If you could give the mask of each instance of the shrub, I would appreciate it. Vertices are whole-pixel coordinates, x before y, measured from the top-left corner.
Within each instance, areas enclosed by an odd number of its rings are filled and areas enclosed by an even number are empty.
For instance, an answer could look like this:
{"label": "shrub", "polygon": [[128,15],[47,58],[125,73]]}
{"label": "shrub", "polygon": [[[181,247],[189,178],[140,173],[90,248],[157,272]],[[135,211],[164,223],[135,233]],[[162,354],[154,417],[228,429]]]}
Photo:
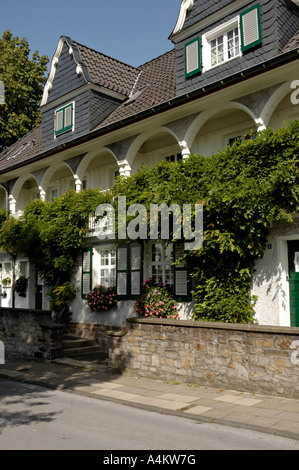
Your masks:
{"label": "shrub", "polygon": [[107,311],[111,309],[117,305],[116,288],[114,287],[106,287],[101,285],[97,285],[85,296],[88,307],[91,311]]}
{"label": "shrub", "polygon": [[150,277],[144,284],[142,289],[142,293],[140,297],[136,302],[134,306],[134,311],[139,317],[150,318],[159,318],[178,319],[180,318],[177,311],[178,306],[172,295],[169,292],[162,284],[155,285]]}

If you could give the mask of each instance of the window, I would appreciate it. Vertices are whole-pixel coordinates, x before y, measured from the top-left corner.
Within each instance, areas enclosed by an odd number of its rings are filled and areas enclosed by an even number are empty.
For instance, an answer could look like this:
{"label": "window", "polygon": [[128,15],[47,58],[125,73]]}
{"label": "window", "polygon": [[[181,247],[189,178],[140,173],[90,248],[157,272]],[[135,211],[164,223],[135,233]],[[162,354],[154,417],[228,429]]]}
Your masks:
{"label": "window", "polygon": [[174,243],[158,242],[151,245],[151,276],[155,283],[161,283],[172,293],[178,301],[190,301],[192,300],[190,279],[186,265],[183,263],[179,265],[176,261],[180,259],[183,255],[184,249],[183,244],[179,243]]}
{"label": "window", "polygon": [[153,243],[152,246],[152,254],[151,267],[152,277],[155,283],[161,283],[171,290],[173,289],[174,280],[173,279],[173,267],[172,265],[174,261],[174,252],[172,243],[167,244],[161,243]]}
{"label": "window", "polygon": [[111,287],[116,285],[116,251],[111,248],[108,247],[104,248],[97,248],[94,252],[93,248],[87,248],[83,250],[82,259],[82,284],[81,290],[83,299],[89,293],[96,284],[102,285],[106,287]]}
{"label": "window", "polygon": [[236,58],[262,43],[261,10],[260,5],[258,4],[243,12],[237,17],[207,33],[202,38],[202,70],[206,71]]}
{"label": "window", "polygon": [[169,162],[176,162],[182,160],[182,154],[180,153],[178,154],[177,154],[165,157],[165,160]]}
{"label": "window", "polygon": [[105,249],[107,250],[99,250],[99,284],[107,287],[111,287],[116,285],[116,254],[115,250]]}
{"label": "window", "polygon": [[204,52],[203,63],[205,71],[240,56],[241,52],[240,45],[239,20],[240,19],[236,18],[234,20],[214,30],[203,37]]}
{"label": "window", "polygon": [[57,188],[53,188],[52,190],[51,188],[51,201],[52,203],[54,199],[58,197],[58,190]]}
{"label": "window", "polygon": [[74,103],[71,103],[55,111],[55,123],[54,121],[55,136],[57,136],[68,131],[73,130],[74,120]]}

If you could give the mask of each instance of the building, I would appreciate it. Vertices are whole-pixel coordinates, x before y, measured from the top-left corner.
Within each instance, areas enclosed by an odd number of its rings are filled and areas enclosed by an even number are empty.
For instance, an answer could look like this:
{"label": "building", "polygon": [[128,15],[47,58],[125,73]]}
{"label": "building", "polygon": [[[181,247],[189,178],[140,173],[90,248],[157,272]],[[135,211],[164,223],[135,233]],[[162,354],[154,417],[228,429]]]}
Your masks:
{"label": "building", "polygon": [[[135,173],[143,164],[152,165],[163,159],[186,159],[193,152],[209,156],[252,130],[259,131],[269,127],[276,129],[299,117],[298,93],[299,83],[298,53],[299,49],[299,2],[288,0],[262,0],[258,1],[230,0],[183,0],[175,27],[169,37],[173,45],[171,50],[147,63],[135,68],[87,47],[66,36],[60,38],[52,60],[50,72],[41,101],[42,123],[0,155],[0,208],[7,208],[17,217],[32,198],[53,199],[72,187],[77,191],[99,187],[104,191],[113,185],[116,175],[128,176]],[[142,279],[152,276],[179,290],[181,296],[187,293],[182,277],[179,287],[175,281],[172,263],[173,248],[151,241],[140,251],[140,246],[131,245],[131,251],[140,263],[129,291],[120,281],[122,277],[116,268],[116,248],[110,243],[99,241],[91,230],[76,281],[80,287],[80,293],[73,305],[73,322],[82,324],[105,323],[119,326],[124,324],[125,316],[133,316],[133,307]],[[294,254],[299,252],[299,223],[291,225],[277,224],[272,230],[265,256],[258,262],[252,290],[259,298],[256,308],[258,323],[287,326],[299,324],[299,311],[290,302],[290,286],[288,282],[289,270],[294,270]],[[94,284],[118,284],[118,292],[123,298],[117,311],[98,317],[87,310],[83,297]],[[16,298],[16,307],[47,308],[47,302],[42,281],[26,259],[17,259],[16,272],[30,277],[27,298]],[[11,277],[12,261],[8,254],[1,253],[2,278]],[[181,302],[181,318],[188,318],[192,310],[192,301]],[[11,306],[11,290],[7,289],[8,296],[2,299],[2,306]],[[125,267],[126,276],[133,276]]]}

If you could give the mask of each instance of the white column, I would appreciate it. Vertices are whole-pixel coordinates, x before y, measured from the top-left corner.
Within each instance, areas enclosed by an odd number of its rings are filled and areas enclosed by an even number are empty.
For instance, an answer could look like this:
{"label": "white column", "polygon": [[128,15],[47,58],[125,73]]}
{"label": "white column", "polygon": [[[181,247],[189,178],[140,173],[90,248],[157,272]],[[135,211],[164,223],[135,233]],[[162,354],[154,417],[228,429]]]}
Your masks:
{"label": "white column", "polygon": [[131,176],[131,171],[132,171],[131,167],[127,161],[128,160],[118,161],[120,176],[128,177]]}
{"label": "white column", "polygon": [[74,176],[75,180],[75,189],[77,193],[81,191],[82,190],[82,186],[83,186],[82,182],[77,175]]}
{"label": "white column", "polygon": [[179,141],[180,148],[181,146],[181,151],[182,157],[184,161],[190,157],[191,152],[188,145],[186,141],[181,141],[180,143]]}
{"label": "white column", "polygon": [[16,201],[14,197],[12,196],[14,195],[10,195],[8,199],[9,203],[9,210],[12,214],[16,214]]}
{"label": "white column", "polygon": [[39,187],[39,190],[40,198],[42,201],[46,201],[46,191],[41,187]]}
{"label": "white column", "polygon": [[266,126],[262,118],[259,118],[255,120],[257,127],[257,131],[260,132],[266,129]]}

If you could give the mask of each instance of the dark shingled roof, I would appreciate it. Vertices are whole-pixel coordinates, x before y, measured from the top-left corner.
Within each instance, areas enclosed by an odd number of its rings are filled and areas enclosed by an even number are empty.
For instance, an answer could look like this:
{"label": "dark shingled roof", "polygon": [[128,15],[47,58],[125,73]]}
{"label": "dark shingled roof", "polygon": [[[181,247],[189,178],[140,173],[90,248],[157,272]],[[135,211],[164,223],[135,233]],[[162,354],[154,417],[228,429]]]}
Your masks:
{"label": "dark shingled roof", "polygon": [[283,48],[281,51],[281,53],[285,53],[295,49],[299,48],[299,29],[296,33],[288,42]]}
{"label": "dark shingled roof", "polygon": [[139,75],[132,92],[131,96],[104,120],[97,128],[101,128],[113,123],[124,119],[130,116],[151,108],[159,104],[167,101],[175,97],[176,93],[175,78],[175,51],[172,50],[145,64],[139,67]]}
{"label": "dark shingled roof", "polygon": [[[129,98],[120,104],[103,122],[93,130],[103,129],[112,123],[116,123],[168,101],[176,96],[176,73],[175,50],[168,52],[136,68],[132,67],[73,41],[79,50],[82,61],[87,67],[92,81],[113,91],[118,92]],[[41,153],[41,126],[38,126],[0,154],[0,172],[4,172],[15,165],[25,162]],[[299,30],[279,52],[283,54],[299,48]]]}
{"label": "dark shingled roof", "polygon": [[0,155],[0,171],[7,169],[11,167],[27,160],[39,154],[41,150],[41,125],[39,125],[3,152]]}
{"label": "dark shingled roof", "polygon": [[82,61],[87,68],[92,82],[113,91],[129,96],[130,93],[139,74],[139,70],[136,68],[126,64],[85,46],[73,41],[73,44],[77,46]]}

